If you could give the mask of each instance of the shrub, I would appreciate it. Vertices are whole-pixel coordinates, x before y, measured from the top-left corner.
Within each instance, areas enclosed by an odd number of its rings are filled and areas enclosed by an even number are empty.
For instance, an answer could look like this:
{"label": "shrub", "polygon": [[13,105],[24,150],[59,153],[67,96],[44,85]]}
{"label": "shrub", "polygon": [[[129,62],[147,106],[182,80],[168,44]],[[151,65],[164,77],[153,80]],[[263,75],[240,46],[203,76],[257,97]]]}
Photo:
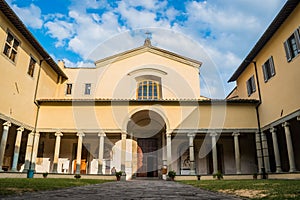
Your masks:
{"label": "shrub", "polygon": [[217,178],[219,180],[223,179],[223,175],[219,170],[217,173],[213,174],[213,178]]}
{"label": "shrub", "polygon": [[81,175],[80,174],[76,174],[73,176],[77,179],[80,179],[81,177]]}

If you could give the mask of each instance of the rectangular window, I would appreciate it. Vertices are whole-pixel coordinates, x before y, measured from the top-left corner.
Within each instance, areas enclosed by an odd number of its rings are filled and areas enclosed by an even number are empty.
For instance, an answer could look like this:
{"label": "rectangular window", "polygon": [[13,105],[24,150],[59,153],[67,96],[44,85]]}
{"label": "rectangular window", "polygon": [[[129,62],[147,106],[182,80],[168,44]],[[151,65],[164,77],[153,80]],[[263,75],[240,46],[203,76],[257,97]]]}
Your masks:
{"label": "rectangular window", "polygon": [[66,95],[71,95],[72,93],[72,84],[70,83],[68,83],[66,89]]}
{"label": "rectangular window", "polygon": [[28,73],[27,71],[28,75],[30,75],[32,78],[34,74],[34,72],[36,61],[31,57],[29,64],[28,71]]}
{"label": "rectangular window", "polygon": [[256,91],[256,88],[254,76],[253,76],[246,82],[247,86],[247,90],[248,96],[249,96]]}
{"label": "rectangular window", "polygon": [[16,57],[19,44],[20,44],[16,38],[14,38],[14,36],[8,32],[6,42],[4,47],[3,54],[5,54],[8,58],[14,62]]}
{"label": "rectangular window", "polygon": [[297,29],[284,43],[285,52],[286,52],[287,61],[289,62],[300,53],[300,42],[299,29]]}
{"label": "rectangular window", "polygon": [[84,94],[86,95],[90,95],[91,93],[91,84],[90,83],[86,83],[85,86],[85,90]]}
{"label": "rectangular window", "polygon": [[263,70],[264,80],[266,82],[272,77],[275,75],[275,70],[274,63],[272,55],[264,64],[262,67]]}

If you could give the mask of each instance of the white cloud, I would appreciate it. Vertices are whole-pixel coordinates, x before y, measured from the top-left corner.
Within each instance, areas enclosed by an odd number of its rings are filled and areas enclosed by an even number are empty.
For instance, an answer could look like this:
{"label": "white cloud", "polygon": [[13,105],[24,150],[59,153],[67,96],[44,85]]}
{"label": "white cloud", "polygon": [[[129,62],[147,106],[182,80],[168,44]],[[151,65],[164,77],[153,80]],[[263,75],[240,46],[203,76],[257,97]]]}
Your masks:
{"label": "white cloud", "polygon": [[55,45],[57,47],[61,47],[65,45],[65,40],[70,38],[74,35],[75,29],[74,31],[73,23],[68,23],[68,22],[56,19],[54,21],[50,21],[46,22],[44,26],[48,29],[47,34],[50,34],[50,36],[57,39],[57,41]]}
{"label": "white cloud", "polygon": [[[262,0],[244,0],[240,1],[234,0],[189,1],[184,3],[185,7],[183,10],[177,10],[168,4],[166,0],[162,1],[150,0],[143,1],[139,0],[126,0],[113,2],[105,0],[101,1],[97,0],[71,0],[68,15],[53,13],[44,16],[46,32],[55,40],[57,47],[61,46],[80,55],[83,60],[91,57],[96,60],[132,48],[142,45],[146,30],[153,32],[152,44],[201,61],[203,65],[201,69],[202,81],[209,85],[209,91],[203,83],[202,94],[208,96],[222,98],[221,92],[227,94],[233,86],[226,83],[241,61],[254,45],[286,0],[265,0],[262,4]],[[32,4],[28,7],[20,8],[14,5],[16,11],[21,17],[25,24],[33,28],[42,27],[41,10]],[[183,37],[174,37],[157,30],[168,32],[176,31]],[[67,59],[63,59],[70,66],[78,66],[81,62],[73,63]],[[216,79],[221,80],[223,89],[216,84]],[[194,50],[199,48],[199,44],[202,48],[203,52]],[[192,42],[183,39],[190,36]],[[175,21],[179,18],[185,20]],[[35,16],[30,18],[25,16]]]}
{"label": "white cloud", "polygon": [[91,51],[95,48],[101,43],[107,39],[120,32],[126,30],[118,24],[118,17],[112,12],[107,12],[102,15],[100,19],[100,24],[95,21],[93,16],[85,13],[79,13],[76,11],[72,11],[68,14],[72,19],[76,21],[76,35],[70,39],[68,48],[82,56],[83,58],[87,58]]}
{"label": "white cloud", "polygon": [[25,24],[30,27],[34,29],[38,29],[42,27],[43,23],[43,21],[41,18],[41,9],[33,4],[29,4],[31,5],[28,7],[19,7],[13,3],[12,8],[18,15]]}
{"label": "white cloud", "polygon": [[127,27],[131,29],[147,27],[162,27],[169,28],[170,26],[168,21],[164,20],[157,20],[157,13],[150,10],[139,10],[126,4],[125,2],[121,1],[118,6],[117,10],[121,17],[126,23]]}

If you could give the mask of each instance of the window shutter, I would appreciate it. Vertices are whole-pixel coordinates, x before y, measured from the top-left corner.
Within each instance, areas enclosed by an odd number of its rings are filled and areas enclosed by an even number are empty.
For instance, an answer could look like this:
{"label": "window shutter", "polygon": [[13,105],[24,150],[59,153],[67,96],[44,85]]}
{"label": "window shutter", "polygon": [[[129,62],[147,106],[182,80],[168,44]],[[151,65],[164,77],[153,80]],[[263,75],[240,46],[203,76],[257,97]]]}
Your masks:
{"label": "window shutter", "polygon": [[252,92],[255,92],[256,90],[256,88],[254,76],[252,76],[251,79]]}
{"label": "window shutter", "polygon": [[262,65],[263,73],[264,77],[264,81],[267,82],[268,80],[267,68],[265,67],[267,67],[266,63]]}
{"label": "window shutter", "polygon": [[250,78],[246,83],[247,85],[247,90],[248,96],[250,96],[252,92],[251,93],[251,89],[250,80],[249,82]]}
{"label": "window shutter", "polygon": [[300,41],[299,30],[297,29],[294,33],[295,38],[296,42],[296,47],[297,45],[298,52],[300,52]]}
{"label": "window shutter", "polygon": [[286,54],[287,60],[288,62],[291,61],[291,56],[290,47],[288,41],[288,40],[284,42],[284,46]]}
{"label": "window shutter", "polygon": [[275,74],[275,70],[273,56],[271,56],[269,60],[270,66],[270,70],[271,76],[274,76]]}

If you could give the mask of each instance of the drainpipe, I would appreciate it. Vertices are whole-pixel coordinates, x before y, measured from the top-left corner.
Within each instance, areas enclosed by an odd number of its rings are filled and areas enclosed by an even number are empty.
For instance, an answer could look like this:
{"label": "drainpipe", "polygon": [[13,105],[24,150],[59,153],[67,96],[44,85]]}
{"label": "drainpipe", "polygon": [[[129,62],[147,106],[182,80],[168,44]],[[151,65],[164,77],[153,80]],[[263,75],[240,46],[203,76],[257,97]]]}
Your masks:
{"label": "drainpipe", "polygon": [[261,95],[260,85],[258,75],[256,61],[247,61],[254,64],[256,80],[257,82],[257,87],[258,91],[259,101],[256,105],[256,113],[258,126],[258,130],[260,137],[261,152],[262,158],[262,165],[261,169],[262,173],[262,179],[267,179],[267,176],[265,168],[264,155],[263,149],[262,136],[260,120],[259,110],[259,106],[260,106],[262,102]]}
{"label": "drainpipe", "polygon": [[[34,96],[34,104],[37,106],[36,117],[35,119],[34,130],[33,129],[34,136],[36,133],[38,118],[39,114],[40,106],[36,99],[37,99],[37,95],[39,83],[41,71],[43,61],[46,61],[50,59],[50,57],[49,57],[45,59],[41,59],[39,62],[39,69],[38,71],[36,84]],[[29,164],[29,171],[31,171],[32,163],[33,148],[34,149],[32,146],[31,155],[31,156]],[[33,139],[33,144],[34,146],[35,138],[35,137]]]}

